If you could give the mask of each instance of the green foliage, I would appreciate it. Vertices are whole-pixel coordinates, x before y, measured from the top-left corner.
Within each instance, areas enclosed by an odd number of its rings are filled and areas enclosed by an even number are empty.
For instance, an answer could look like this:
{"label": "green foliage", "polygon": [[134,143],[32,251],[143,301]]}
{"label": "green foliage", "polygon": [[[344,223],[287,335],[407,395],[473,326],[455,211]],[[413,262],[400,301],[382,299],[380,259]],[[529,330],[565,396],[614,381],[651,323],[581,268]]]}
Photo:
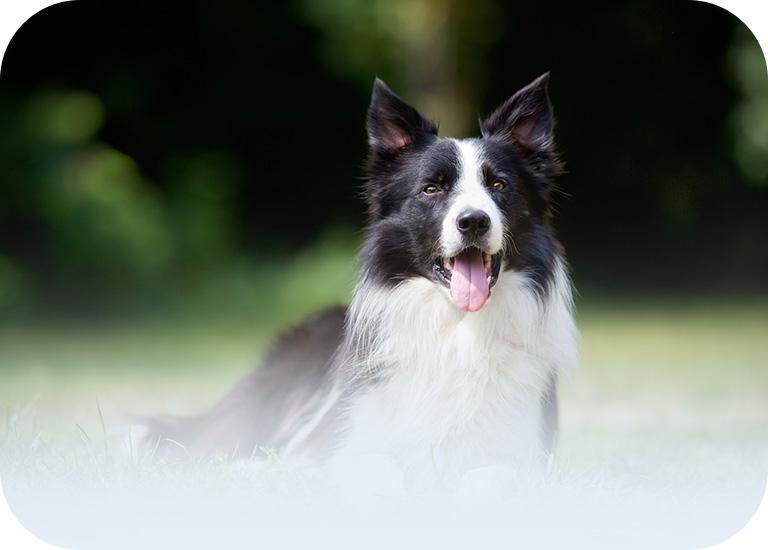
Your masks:
{"label": "green foliage", "polygon": [[31,99],[26,106],[23,124],[27,135],[32,139],[44,142],[59,143],[81,143],[93,138],[101,127],[105,116],[104,107],[99,98],[88,92],[73,90],[67,91],[51,91],[39,94]]}
{"label": "green foliage", "polygon": [[178,156],[170,160],[166,169],[169,191],[169,214],[180,263],[187,269],[199,270],[227,259],[233,252],[233,241],[235,237],[234,198],[242,179],[240,167],[236,158],[226,152],[212,151],[197,155]]}
{"label": "green foliage", "polygon": [[329,229],[308,246],[296,252],[275,247],[261,251],[257,258],[219,263],[205,276],[195,280],[187,288],[183,303],[183,317],[194,318],[199,317],[218,318],[224,315],[242,320],[248,326],[258,325],[277,328],[297,322],[306,315],[325,306],[348,303],[354,285],[357,265],[355,256],[360,244],[358,236],[352,228],[340,226]]}
{"label": "green foliage", "polygon": [[[6,169],[0,216],[13,221],[43,257],[2,256],[0,263],[0,303],[5,311],[31,301],[54,298],[54,303],[82,300],[109,306],[121,301],[140,302],[168,289],[178,296],[188,289],[176,287],[195,284],[194,275],[202,271],[221,271],[219,264],[234,263],[235,224],[233,198],[241,183],[241,169],[235,157],[225,152],[177,153],[164,165],[164,186],[149,180],[131,157],[100,141],[98,135],[104,120],[104,106],[96,96],[86,91],[43,91],[28,98],[16,98],[17,110],[6,117],[9,127],[0,146]],[[165,282],[173,278],[177,283],[170,286]]]}
{"label": "green foliage", "polygon": [[176,153],[162,168],[162,186],[147,179],[132,158],[97,140],[99,118],[88,117],[103,110],[89,93],[44,93],[25,102],[14,131],[19,140],[3,143],[5,156],[19,168],[6,182],[6,199],[0,209],[35,228],[46,253],[42,278],[31,277],[39,266],[11,256],[0,256],[0,305],[6,313],[13,306],[61,292],[112,307],[124,299],[141,303],[161,292],[169,299],[185,303],[185,309],[212,311],[230,307],[260,311],[274,318],[275,311],[283,311],[287,323],[318,306],[347,301],[354,278],[356,241],[352,228],[333,229],[321,235],[316,242],[294,256],[278,245],[261,252],[258,258],[246,259],[237,247],[235,194],[242,185],[242,169],[236,157],[223,151]]}
{"label": "green foliage", "polygon": [[744,27],[739,27],[735,40],[729,53],[730,66],[734,81],[740,93],[740,97],[733,110],[731,124],[733,131],[734,158],[747,180],[755,185],[768,186],[768,71],[766,67],[766,58],[754,36]]}
{"label": "green foliage", "polygon": [[0,255],[0,310],[9,310],[25,303],[28,299],[29,290],[26,277],[17,264],[5,256]]}
{"label": "green foliage", "polygon": [[139,282],[158,276],[167,270],[172,255],[172,245],[161,202],[151,186],[142,177],[134,161],[127,156],[102,145],[94,145],[77,151],[51,166],[40,194],[41,212],[51,228],[50,237],[58,267],[73,276],[82,275],[95,284],[107,282],[120,288],[134,281]]}
{"label": "green foliage", "polygon": [[[8,133],[0,146],[6,170],[0,214],[20,241],[38,251],[38,256],[6,256],[2,270],[6,297],[13,295],[15,301],[66,296],[89,296],[95,301],[130,294],[157,283],[169,271],[174,249],[164,204],[156,185],[146,179],[132,158],[99,141],[97,137],[104,120],[105,109],[99,98],[92,93],[74,90],[47,90],[26,98],[16,98],[17,109],[8,116]],[[22,285],[18,281],[20,276],[27,279]]]}
{"label": "green foliage", "polygon": [[285,263],[281,269],[280,283],[278,287],[282,311],[287,312],[291,320],[296,320],[302,316],[321,307],[332,304],[345,304],[349,302],[357,271],[355,254],[360,244],[352,229],[339,227],[333,228],[320,237],[314,245],[306,249]]}

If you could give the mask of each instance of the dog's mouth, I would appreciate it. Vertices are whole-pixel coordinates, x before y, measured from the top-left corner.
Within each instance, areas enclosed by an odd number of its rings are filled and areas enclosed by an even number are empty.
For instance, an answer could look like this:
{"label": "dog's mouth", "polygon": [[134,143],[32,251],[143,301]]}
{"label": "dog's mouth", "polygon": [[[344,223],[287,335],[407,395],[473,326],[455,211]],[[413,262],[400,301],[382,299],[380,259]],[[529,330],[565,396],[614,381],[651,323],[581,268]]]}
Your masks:
{"label": "dog's mouth", "polygon": [[454,303],[460,310],[474,312],[479,311],[486,303],[490,295],[490,290],[496,283],[499,275],[501,264],[501,253],[491,255],[476,247],[467,247],[454,257],[439,257],[435,260],[434,269],[438,281],[449,289]]}

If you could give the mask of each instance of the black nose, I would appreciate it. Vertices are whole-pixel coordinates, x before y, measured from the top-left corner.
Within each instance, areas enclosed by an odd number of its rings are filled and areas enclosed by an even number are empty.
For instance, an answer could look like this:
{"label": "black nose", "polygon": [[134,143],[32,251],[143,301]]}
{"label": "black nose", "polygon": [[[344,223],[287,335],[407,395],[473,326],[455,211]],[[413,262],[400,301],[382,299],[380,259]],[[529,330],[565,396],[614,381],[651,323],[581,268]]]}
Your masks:
{"label": "black nose", "polygon": [[465,235],[471,237],[478,237],[484,235],[490,227],[490,218],[483,210],[466,210],[459,215],[457,219],[457,226],[460,232]]}

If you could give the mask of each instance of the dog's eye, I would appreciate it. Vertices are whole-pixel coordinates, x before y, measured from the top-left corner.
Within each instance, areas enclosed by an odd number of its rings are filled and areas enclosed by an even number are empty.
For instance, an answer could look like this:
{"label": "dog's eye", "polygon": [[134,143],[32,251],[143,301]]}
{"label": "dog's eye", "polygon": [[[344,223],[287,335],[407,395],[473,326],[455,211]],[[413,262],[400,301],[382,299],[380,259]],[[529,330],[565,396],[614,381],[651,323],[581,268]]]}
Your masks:
{"label": "dog's eye", "polygon": [[499,191],[503,191],[506,187],[506,183],[501,180],[497,180],[493,182],[492,186],[494,190]]}
{"label": "dog's eye", "polygon": [[427,185],[427,186],[423,188],[422,192],[426,195],[433,195],[439,192],[439,188],[437,186],[433,185]]}

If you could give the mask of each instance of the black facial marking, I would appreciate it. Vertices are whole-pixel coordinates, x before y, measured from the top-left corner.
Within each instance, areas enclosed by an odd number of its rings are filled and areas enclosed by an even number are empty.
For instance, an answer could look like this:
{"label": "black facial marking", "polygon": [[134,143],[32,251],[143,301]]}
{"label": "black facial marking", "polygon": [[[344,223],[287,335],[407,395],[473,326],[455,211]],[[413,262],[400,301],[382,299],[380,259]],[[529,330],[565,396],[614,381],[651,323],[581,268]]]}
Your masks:
{"label": "black facial marking", "polygon": [[[451,274],[442,269],[440,238],[444,219],[453,199],[462,167],[456,142],[437,137],[435,125],[377,80],[368,116],[370,153],[366,167],[365,195],[369,206],[369,226],[361,256],[364,276],[384,284],[395,284],[411,277],[423,277],[446,286]],[[549,289],[555,264],[562,252],[550,226],[550,195],[561,166],[555,151],[552,131],[554,122],[544,76],[519,91],[481,124],[482,137],[473,139],[473,144],[481,150],[483,183],[502,215],[505,233],[503,250],[493,259],[493,278],[497,277],[499,266],[527,274],[534,290],[543,296]],[[502,181],[502,186],[493,187],[495,181]]]}
{"label": "black facial marking", "polygon": [[[395,159],[380,160],[378,151],[372,149],[368,165],[367,192],[370,214],[367,240],[363,250],[364,264],[377,266],[370,273],[385,282],[398,282],[410,277],[419,276],[433,278],[433,265],[438,253],[442,222],[450,205],[450,197],[459,175],[458,150],[451,140],[435,138],[430,142],[403,152]],[[428,186],[437,187],[437,193],[425,194],[424,190]]]}
{"label": "black facial marking", "polygon": [[526,157],[520,155],[515,145],[503,140],[485,138],[478,141],[482,151],[483,161],[482,172],[486,183],[489,187],[496,178],[501,179],[507,184],[502,192],[488,191],[502,214],[505,221],[504,271],[512,270],[526,273],[530,278],[533,287],[536,292],[547,292],[557,256],[561,251],[549,223],[550,213],[548,195],[542,188],[552,185],[547,181],[542,182],[538,174],[534,173],[527,164]]}

